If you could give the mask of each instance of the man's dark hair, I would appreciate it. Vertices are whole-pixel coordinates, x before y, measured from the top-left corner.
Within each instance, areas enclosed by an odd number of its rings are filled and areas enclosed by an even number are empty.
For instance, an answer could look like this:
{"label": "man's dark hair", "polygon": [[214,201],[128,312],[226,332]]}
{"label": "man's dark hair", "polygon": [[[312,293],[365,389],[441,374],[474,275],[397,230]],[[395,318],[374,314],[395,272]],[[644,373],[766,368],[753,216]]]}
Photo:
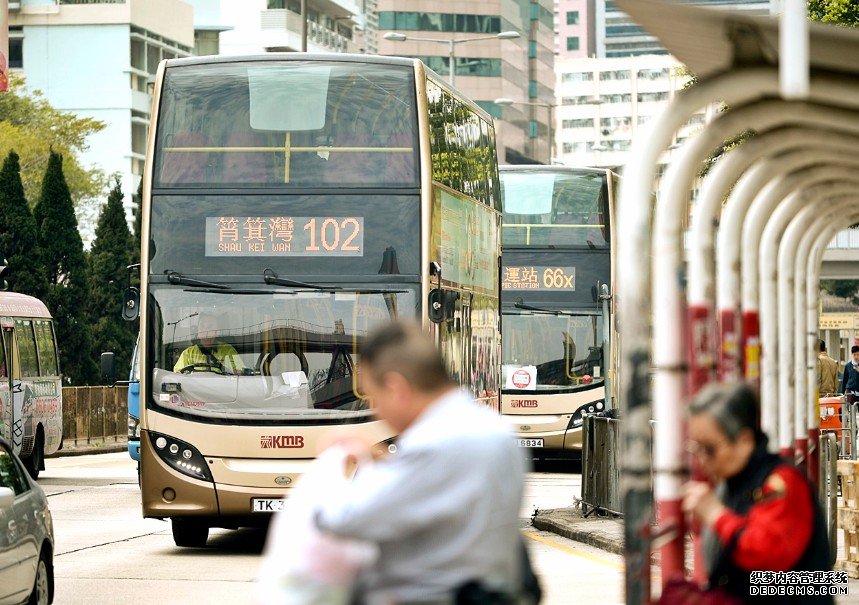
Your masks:
{"label": "man's dark hair", "polygon": [[758,395],[752,387],[744,383],[736,384],[722,384],[714,383],[704,388],[692,402],[689,407],[690,415],[695,416],[702,414],[708,414],[716,421],[731,441],[735,440],[744,429],[749,429],[753,432],[756,443],[760,443],[764,436],[760,429],[759,414],[760,407]]}
{"label": "man's dark hair", "polygon": [[413,387],[424,392],[435,392],[455,385],[445,367],[444,361],[438,349],[426,334],[416,324],[396,321],[385,325],[371,332],[359,347],[361,365],[366,364],[371,369],[374,379],[381,380],[384,375],[390,372],[395,372],[403,375]]}
{"label": "man's dark hair", "polygon": [[853,345],[851,348],[851,354],[854,353],[859,352],[859,345]]}
{"label": "man's dark hair", "polygon": [[819,352],[826,352],[827,348],[826,349],[826,344],[824,340],[820,339],[818,344]]}

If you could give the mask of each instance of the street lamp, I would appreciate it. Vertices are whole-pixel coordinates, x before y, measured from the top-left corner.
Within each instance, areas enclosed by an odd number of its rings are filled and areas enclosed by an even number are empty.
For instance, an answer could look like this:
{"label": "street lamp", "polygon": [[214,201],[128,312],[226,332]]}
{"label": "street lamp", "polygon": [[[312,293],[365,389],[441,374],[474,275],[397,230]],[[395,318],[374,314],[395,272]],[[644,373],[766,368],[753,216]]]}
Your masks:
{"label": "street lamp", "polygon": [[506,31],[490,36],[483,36],[460,39],[446,39],[430,38],[410,36],[397,32],[389,32],[384,35],[383,38],[390,41],[402,42],[408,40],[432,42],[438,43],[447,44],[449,48],[449,82],[451,86],[455,86],[455,49],[457,44],[468,42],[491,39],[499,39],[503,40],[516,39],[522,37],[517,31]]}
{"label": "street lamp", "polygon": [[505,106],[514,105],[514,104],[544,107],[548,109],[548,131],[549,153],[549,159],[548,164],[551,165],[553,161],[554,153],[553,125],[555,104],[541,101],[517,101],[507,98],[499,98],[494,101],[496,105]]}

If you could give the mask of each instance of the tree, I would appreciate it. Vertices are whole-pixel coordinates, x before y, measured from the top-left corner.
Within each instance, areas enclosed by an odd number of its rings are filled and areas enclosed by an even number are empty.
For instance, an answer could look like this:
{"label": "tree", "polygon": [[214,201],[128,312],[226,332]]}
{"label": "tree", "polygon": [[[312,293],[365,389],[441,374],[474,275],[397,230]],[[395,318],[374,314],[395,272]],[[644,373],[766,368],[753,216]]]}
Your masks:
{"label": "tree", "polygon": [[93,328],[94,352],[111,351],[115,352],[117,368],[125,368],[129,366],[135,338],[134,325],[121,319],[121,312],[127,275],[127,266],[131,263],[132,237],[128,227],[122,201],[123,197],[119,180],[117,178],[99,218],[94,241],[88,257],[91,298],[89,309],[90,324]]}
{"label": "tree", "polygon": [[79,233],[71,197],[63,172],[63,159],[59,153],[51,151],[42,186],[40,198],[34,210],[38,231],[38,244],[40,253],[44,262],[48,279],[48,293],[45,301],[54,316],[63,374],[71,384],[90,384],[96,379],[97,367],[92,354],[91,334],[87,309],[90,299],[82,240]]}
{"label": "tree", "polygon": [[859,4],[854,0],[809,0],[808,5],[809,16],[812,20],[852,27],[859,27]]}
{"label": "tree", "polygon": [[82,167],[77,157],[88,148],[87,141],[89,136],[104,129],[105,123],[91,118],[84,118],[54,109],[39,91],[27,91],[23,77],[12,75],[10,82],[10,90],[0,95],[0,157],[7,155],[14,147],[20,157],[21,175],[26,197],[32,207],[37,199],[41,178],[47,169],[49,153],[52,149],[62,154],[66,160],[64,172],[75,207],[82,199],[102,196],[106,183],[104,173],[100,169]]}
{"label": "tree", "polygon": [[11,290],[44,299],[47,294],[47,280],[44,266],[37,252],[37,228],[35,219],[27,203],[20,175],[19,157],[13,150],[6,158],[0,171],[0,253],[5,259],[8,268],[7,279]]}

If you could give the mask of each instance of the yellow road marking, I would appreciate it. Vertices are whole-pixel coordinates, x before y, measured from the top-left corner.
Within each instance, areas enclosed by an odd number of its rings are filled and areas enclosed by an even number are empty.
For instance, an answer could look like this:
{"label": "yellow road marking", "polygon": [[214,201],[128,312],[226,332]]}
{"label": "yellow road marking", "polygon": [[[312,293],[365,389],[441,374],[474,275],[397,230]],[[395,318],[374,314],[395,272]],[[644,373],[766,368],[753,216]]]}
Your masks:
{"label": "yellow road marking", "polygon": [[539,535],[533,532],[523,530],[522,534],[528,538],[537,542],[544,544],[572,555],[587,559],[594,562],[619,570],[624,570],[624,565],[590,554],[548,538]]}

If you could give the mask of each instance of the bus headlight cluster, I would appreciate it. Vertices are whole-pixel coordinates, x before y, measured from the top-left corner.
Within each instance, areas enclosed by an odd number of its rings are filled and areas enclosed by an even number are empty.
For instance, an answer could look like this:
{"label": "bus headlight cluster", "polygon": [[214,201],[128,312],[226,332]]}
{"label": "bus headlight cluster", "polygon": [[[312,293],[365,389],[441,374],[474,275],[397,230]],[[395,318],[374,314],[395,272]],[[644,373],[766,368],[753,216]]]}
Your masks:
{"label": "bus headlight cluster", "polygon": [[583,415],[600,413],[605,411],[605,403],[603,399],[580,406],[572,416],[568,424],[567,430],[576,429],[580,429],[583,424]]}
{"label": "bus headlight cluster", "polygon": [[211,473],[203,457],[198,450],[188,443],[166,435],[150,432],[149,436],[154,450],[161,460],[174,469],[191,477],[207,481],[212,481]]}
{"label": "bus headlight cluster", "polygon": [[140,427],[139,419],[129,415],[127,424],[128,426],[128,440],[139,440],[140,436]]}

